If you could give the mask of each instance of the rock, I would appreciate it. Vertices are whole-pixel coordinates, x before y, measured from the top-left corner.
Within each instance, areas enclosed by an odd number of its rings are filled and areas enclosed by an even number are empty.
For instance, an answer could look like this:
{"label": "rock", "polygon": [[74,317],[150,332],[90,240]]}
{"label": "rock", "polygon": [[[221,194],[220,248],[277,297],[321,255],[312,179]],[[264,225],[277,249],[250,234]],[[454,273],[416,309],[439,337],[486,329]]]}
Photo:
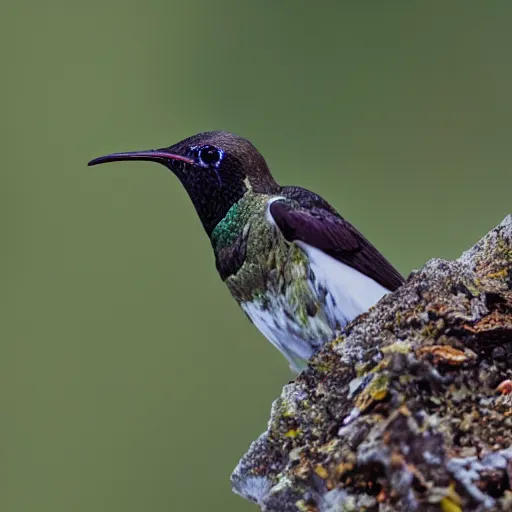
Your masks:
{"label": "rock", "polygon": [[235,492],[259,505],[262,510],[279,512],[398,511],[512,511],[512,304],[512,214],[456,261],[431,260],[420,270],[412,273],[405,284],[347,327],[343,335],[323,347],[311,360],[308,369],[287,385],[273,405],[267,431],[252,444],[232,474],[232,485]]}

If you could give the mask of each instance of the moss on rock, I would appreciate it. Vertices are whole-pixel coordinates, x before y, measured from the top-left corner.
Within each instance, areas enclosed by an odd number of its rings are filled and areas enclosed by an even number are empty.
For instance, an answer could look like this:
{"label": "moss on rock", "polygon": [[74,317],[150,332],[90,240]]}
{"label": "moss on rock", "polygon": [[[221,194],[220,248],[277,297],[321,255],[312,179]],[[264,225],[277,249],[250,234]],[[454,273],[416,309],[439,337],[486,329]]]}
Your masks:
{"label": "moss on rock", "polygon": [[285,387],[281,396],[273,405],[268,430],[254,442],[231,476],[234,491],[269,511],[430,511],[512,511],[512,323],[512,215],[505,220],[456,261],[430,260],[423,269],[411,273],[406,283],[348,326],[342,337],[324,346],[312,359],[307,370]]}

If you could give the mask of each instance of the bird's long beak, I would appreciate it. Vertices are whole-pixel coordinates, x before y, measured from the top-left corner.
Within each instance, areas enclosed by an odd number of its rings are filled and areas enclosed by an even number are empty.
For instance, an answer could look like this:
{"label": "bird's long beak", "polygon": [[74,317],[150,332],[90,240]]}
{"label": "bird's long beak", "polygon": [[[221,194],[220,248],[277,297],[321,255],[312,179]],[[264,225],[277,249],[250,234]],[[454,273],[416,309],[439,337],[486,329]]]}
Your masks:
{"label": "bird's long beak", "polygon": [[166,151],[165,149],[161,149],[157,150],[139,151],[115,153],[96,158],[88,162],[88,166],[92,166],[104,163],[118,161],[136,160],[141,161],[153,161],[161,163],[165,163],[166,160],[184,162],[192,165],[195,163],[192,159]]}

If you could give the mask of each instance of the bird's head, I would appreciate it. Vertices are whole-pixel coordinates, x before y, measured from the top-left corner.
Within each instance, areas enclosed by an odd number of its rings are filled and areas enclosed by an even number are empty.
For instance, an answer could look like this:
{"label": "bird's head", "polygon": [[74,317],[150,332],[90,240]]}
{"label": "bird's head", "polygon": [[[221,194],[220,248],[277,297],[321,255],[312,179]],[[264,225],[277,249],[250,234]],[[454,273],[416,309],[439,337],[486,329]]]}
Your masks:
{"label": "bird's head", "polygon": [[250,190],[256,193],[275,193],[279,187],[273,178],[263,157],[248,140],[228,132],[214,131],[197,134],[168,147],[160,149],[109,154],[90,161],[88,165],[95,165],[107,162],[133,160],[153,161],[164,165],[176,175],[188,192],[206,231],[209,236],[215,227],[224,217],[230,208]]}

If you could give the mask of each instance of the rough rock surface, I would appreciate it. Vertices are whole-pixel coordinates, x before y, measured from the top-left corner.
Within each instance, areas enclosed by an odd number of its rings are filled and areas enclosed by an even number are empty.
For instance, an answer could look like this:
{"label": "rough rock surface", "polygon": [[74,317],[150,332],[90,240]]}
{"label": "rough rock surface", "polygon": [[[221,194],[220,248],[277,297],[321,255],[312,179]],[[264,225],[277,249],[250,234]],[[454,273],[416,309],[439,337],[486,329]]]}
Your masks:
{"label": "rough rock surface", "polygon": [[512,214],[456,261],[430,260],[422,270],[413,272],[403,287],[386,297],[367,313],[354,321],[342,336],[322,348],[313,358],[308,369],[284,388],[281,396],[273,405],[267,431],[254,442],[233,473],[232,484],[235,492],[257,503],[262,510],[279,512],[378,511],[512,511]]}

